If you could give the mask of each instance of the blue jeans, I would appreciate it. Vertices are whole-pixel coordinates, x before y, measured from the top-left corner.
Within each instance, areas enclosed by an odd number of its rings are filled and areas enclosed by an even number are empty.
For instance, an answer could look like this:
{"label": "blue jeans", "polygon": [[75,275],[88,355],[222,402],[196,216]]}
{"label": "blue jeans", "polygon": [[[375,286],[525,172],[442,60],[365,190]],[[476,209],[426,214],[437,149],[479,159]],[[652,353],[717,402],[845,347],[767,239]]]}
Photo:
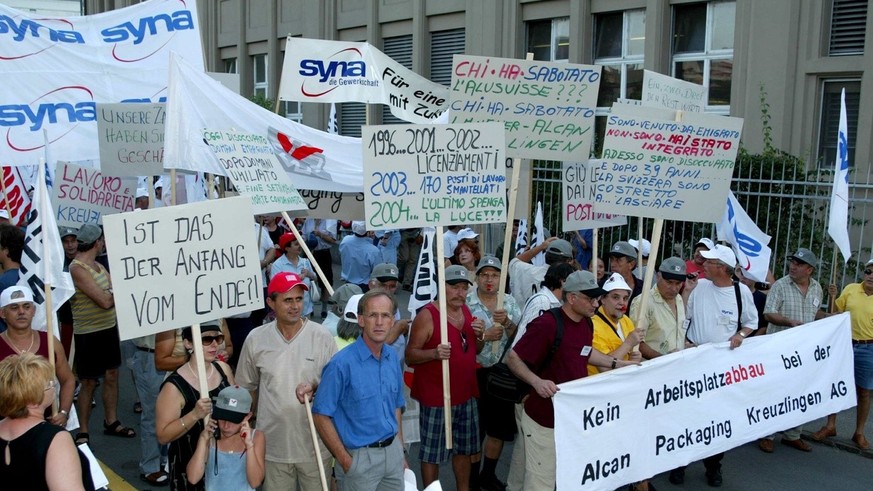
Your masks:
{"label": "blue jeans", "polygon": [[161,445],[157,442],[155,415],[156,401],[165,372],[156,370],[154,362],[154,354],[137,348],[131,341],[124,341],[122,345],[123,355],[128,368],[132,371],[137,392],[142,408],[139,436],[141,449],[140,472],[147,475],[161,470]]}

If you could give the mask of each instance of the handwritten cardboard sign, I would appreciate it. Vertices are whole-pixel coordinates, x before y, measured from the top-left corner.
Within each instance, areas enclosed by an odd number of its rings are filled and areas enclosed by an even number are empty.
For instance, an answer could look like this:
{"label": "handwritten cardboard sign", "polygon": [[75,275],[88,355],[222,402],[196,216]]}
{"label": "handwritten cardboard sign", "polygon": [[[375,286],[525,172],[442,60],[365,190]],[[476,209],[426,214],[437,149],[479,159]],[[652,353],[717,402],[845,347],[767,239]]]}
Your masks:
{"label": "handwritten cardboard sign", "polygon": [[106,176],[98,169],[59,162],[56,169],[53,198],[52,202],[56,210],[56,220],[59,226],[78,227],[84,223],[101,224],[103,216],[133,210],[134,206],[134,193],[136,186],[136,178],[130,177]]}
{"label": "handwritten cardboard sign", "polygon": [[263,305],[263,286],[256,235],[247,225],[241,234],[239,228],[228,224],[250,224],[253,215],[250,197],[240,196],[169,207],[165,207],[107,216],[104,223],[120,336],[124,340],[251,311]]}
{"label": "handwritten cardboard sign", "polygon": [[502,125],[493,123],[446,125],[392,125],[363,127],[365,216],[368,229],[403,228],[458,224],[501,223],[506,221],[506,190],[505,140]]}
{"label": "handwritten cardboard sign", "polygon": [[601,163],[598,168],[597,212],[690,221],[715,222],[720,220],[723,213],[741,135],[743,119],[692,113],[682,114],[680,122],[675,119],[658,119],[649,117],[649,108],[642,106],[614,105],[612,113],[608,118]]}
{"label": "handwritten cardboard sign", "polygon": [[563,161],[562,166],[562,231],[569,232],[584,229],[609,227],[626,224],[626,216],[598,212],[596,200],[597,192],[598,171],[602,168],[602,161],[590,160],[586,162],[577,162]]}
{"label": "handwritten cardboard sign", "polygon": [[102,172],[109,176],[127,176],[158,175],[163,173],[163,159],[165,112],[165,103],[134,104],[130,103],[115,103],[107,104],[97,103],[97,121],[100,163]]}
{"label": "handwritten cardboard sign", "polygon": [[306,210],[307,206],[277,158],[269,141],[264,136],[253,134],[214,130],[204,130],[204,139],[217,158],[224,171],[238,191],[251,199],[253,212],[259,215],[294,210]]}
{"label": "handwritten cardboard sign", "polygon": [[681,111],[702,113],[707,100],[707,88],[697,84],[677,79],[644,69],[642,100],[642,105]]}
{"label": "handwritten cardboard sign", "polygon": [[450,93],[451,123],[464,123],[488,121],[501,121],[506,126],[507,156],[521,158],[583,161],[588,158],[593,134],[594,118],[601,71],[601,66],[474,56],[454,55]]}

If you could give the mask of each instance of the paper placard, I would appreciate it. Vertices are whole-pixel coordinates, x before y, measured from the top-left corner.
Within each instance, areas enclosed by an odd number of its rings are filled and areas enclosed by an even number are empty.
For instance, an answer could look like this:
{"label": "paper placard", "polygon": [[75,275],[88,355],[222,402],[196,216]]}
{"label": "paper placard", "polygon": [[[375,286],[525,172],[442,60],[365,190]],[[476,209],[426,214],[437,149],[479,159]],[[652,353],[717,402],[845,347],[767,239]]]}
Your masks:
{"label": "paper placard", "polygon": [[102,224],[104,216],[134,210],[134,193],[137,181],[134,177],[105,176],[100,170],[63,162],[58,162],[53,186],[54,194],[52,201],[56,210],[56,221],[59,226],[78,227],[85,223]]}
{"label": "paper placard", "polygon": [[614,105],[613,112],[608,118],[601,163],[598,169],[597,212],[688,221],[715,222],[720,220],[728,192],[740,139],[743,121],[739,118],[689,113],[683,115],[681,121],[646,117],[648,108],[642,106]]}
{"label": "paper placard", "polygon": [[460,224],[501,223],[506,221],[506,190],[505,140],[502,125],[493,123],[442,125],[391,125],[362,127],[362,140],[364,147],[364,173],[365,219],[368,230]]}
{"label": "paper placard", "polygon": [[101,171],[108,176],[128,176],[159,175],[163,173],[163,145],[164,139],[165,103],[142,104],[120,103],[106,104],[100,103],[96,105],[98,139]]}
{"label": "paper placard", "polygon": [[584,229],[599,228],[625,225],[627,221],[625,216],[602,213],[596,211],[597,177],[598,170],[602,167],[602,161],[590,160],[586,162],[577,162],[563,161],[562,166],[562,231],[566,233]]}
{"label": "paper placard", "polygon": [[253,212],[258,215],[294,210],[304,210],[308,207],[278,160],[268,139],[261,135],[206,129],[203,133],[204,139],[237,190],[243,195],[247,196],[251,199]]}
{"label": "paper placard", "polygon": [[256,235],[247,225],[252,223],[251,199],[242,196],[108,216],[105,219],[105,235],[111,271],[120,338],[125,340],[251,311],[263,306],[263,288]]}
{"label": "paper placard", "polygon": [[306,216],[312,218],[341,218],[345,220],[364,220],[364,193],[348,193],[300,189],[299,192],[307,207],[306,211],[289,212],[289,216]]}
{"label": "paper placard", "polygon": [[507,155],[512,157],[553,160],[586,160],[589,156],[593,132],[594,118],[601,71],[601,66],[476,56],[454,55],[450,97],[450,123],[464,123],[490,121],[504,121],[506,131]]}
{"label": "paper placard", "polygon": [[659,107],[674,110],[689,112],[701,113],[707,101],[707,88],[703,86],[664,75],[644,69],[642,96],[642,104],[646,106]]}
{"label": "paper placard", "polygon": [[615,490],[622,486],[739,446],[746,443],[856,405],[851,338],[850,316],[846,313],[773,334],[746,339],[738,349],[730,350],[728,342],[709,344],[643,362],[642,366],[624,368],[562,384],[554,398],[557,490]]}

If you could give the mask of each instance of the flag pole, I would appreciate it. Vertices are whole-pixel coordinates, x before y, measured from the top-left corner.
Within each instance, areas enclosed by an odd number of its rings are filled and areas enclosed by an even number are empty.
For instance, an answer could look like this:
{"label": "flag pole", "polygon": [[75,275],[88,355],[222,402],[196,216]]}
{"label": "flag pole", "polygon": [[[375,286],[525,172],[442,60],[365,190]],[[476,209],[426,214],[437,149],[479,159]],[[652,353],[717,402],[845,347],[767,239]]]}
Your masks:
{"label": "flag pole", "polygon": [[[47,234],[43,234],[42,240],[43,252],[42,258],[44,269],[44,296],[45,300],[44,305],[46,317],[47,346],[49,362],[53,373],[56,371],[56,363],[53,354],[55,349],[54,342],[54,311],[52,305],[51,266],[51,255],[50,253]],[[46,181],[46,162],[44,158],[40,158],[40,170],[37,175],[41,181],[38,185],[40,196],[40,209],[36,211],[43,217],[48,213],[46,204],[47,202],[45,179]],[[56,396],[52,403],[52,416],[56,415],[58,411],[58,399]]]}

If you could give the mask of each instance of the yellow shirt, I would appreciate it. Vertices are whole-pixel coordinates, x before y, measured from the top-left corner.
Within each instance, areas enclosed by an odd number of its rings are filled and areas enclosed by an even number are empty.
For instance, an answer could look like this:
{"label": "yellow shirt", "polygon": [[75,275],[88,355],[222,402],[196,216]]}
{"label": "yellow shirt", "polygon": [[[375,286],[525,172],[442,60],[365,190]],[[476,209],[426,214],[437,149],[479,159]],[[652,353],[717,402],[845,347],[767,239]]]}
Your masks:
{"label": "yellow shirt", "polygon": [[851,317],[852,333],[853,340],[873,340],[873,295],[868,296],[865,292],[861,283],[847,285],[835,302],[837,309],[841,312],[849,312]]}
{"label": "yellow shirt", "polygon": [[[595,314],[592,318],[594,329],[592,347],[605,354],[609,353],[620,347],[627,335],[634,330],[634,325],[630,318],[625,315],[619,320],[618,327],[621,331],[621,337],[618,332],[599,315]],[[594,365],[588,364],[588,376],[599,374],[599,371]],[[601,306],[597,312],[608,319],[608,317],[603,311]],[[626,355],[623,359],[627,359]]]}

